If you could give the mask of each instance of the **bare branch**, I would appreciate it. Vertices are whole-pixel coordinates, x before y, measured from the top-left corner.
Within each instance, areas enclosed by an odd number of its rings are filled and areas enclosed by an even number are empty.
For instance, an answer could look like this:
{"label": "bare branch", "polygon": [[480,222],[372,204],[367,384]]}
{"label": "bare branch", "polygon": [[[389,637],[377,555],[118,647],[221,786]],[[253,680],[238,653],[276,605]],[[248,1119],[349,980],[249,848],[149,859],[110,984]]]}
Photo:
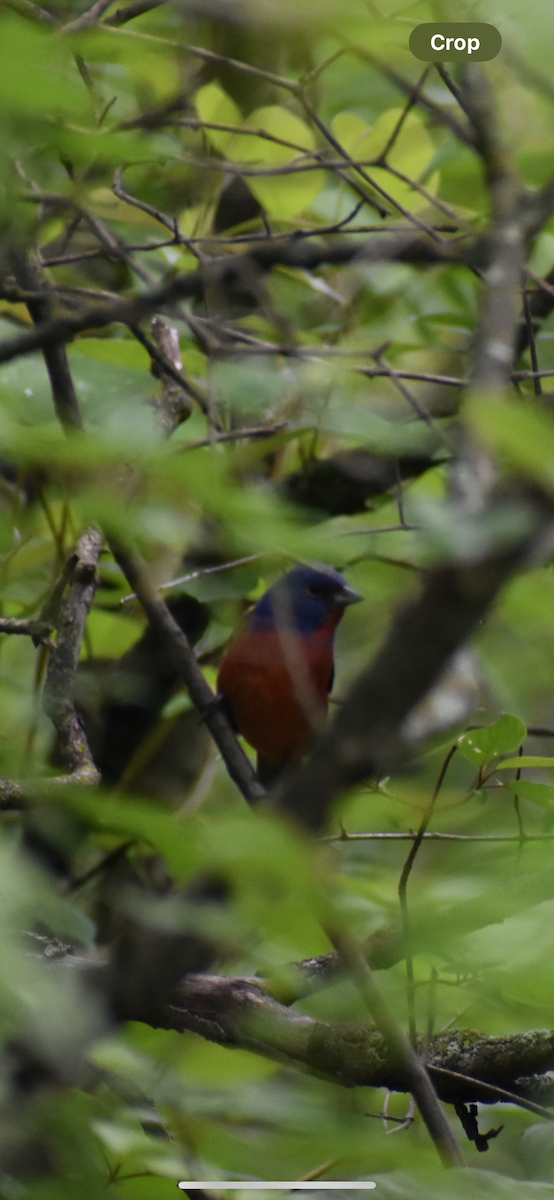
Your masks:
{"label": "bare branch", "polygon": [[51,13],[29,0],[4,0],[5,6],[23,16],[40,23],[56,27],[59,25],[58,19]]}
{"label": "bare branch", "polygon": [[98,783],[100,777],[93,761],[84,730],[73,703],[73,687],[86,620],[94,598],[98,580],[97,568],[102,545],[101,535],[91,528],[80,538],[77,549],[77,560],[69,593],[61,608],[56,647],[49,660],[43,699],[43,708],[54,724],[62,757],[72,777],[88,783]]}
{"label": "bare branch", "polygon": [[[389,204],[393,210],[400,212],[409,222],[439,242],[443,241],[442,236],[408,210],[369,175],[365,169],[357,165],[328,127],[324,123],[310,104],[305,96],[301,95],[300,99],[307,115],[325,138],[341,156],[344,160],[346,165],[357,174]],[[386,210],[380,209],[371,193],[367,197],[367,201],[383,215],[387,215]],[[346,175],[346,181],[352,186],[353,182],[350,176]],[[357,183],[356,190],[362,195]],[[338,171],[339,176],[342,172]]]}
{"label": "bare branch", "polygon": [[448,752],[444,761],[430,801],[424,812],[416,835],[401,873],[398,890],[400,906],[402,916],[404,941],[406,949],[408,1016],[411,1043],[414,1047],[416,1043],[415,995],[411,938],[411,926],[407,898],[407,884],[418,852],[434,810],[437,799],[449,765],[457,748],[456,742]]}
{"label": "bare branch", "polygon": [[55,626],[40,619],[34,619],[1,617],[0,620],[0,634],[6,634],[25,635],[29,636],[38,644],[54,645],[49,638]]}
{"label": "bare branch", "polygon": [[[145,1018],[152,1024],[181,1031],[191,1030],[216,1043],[243,1048],[271,1058],[305,1067],[346,1087],[383,1087],[398,1091],[411,1091],[411,1081],[388,1048],[382,1033],[363,1025],[340,1026],[315,1020],[280,1005],[251,980],[207,975],[189,975],[176,990],[171,1004],[162,1011]],[[428,1070],[434,1074],[438,1096],[446,1102],[469,1101],[521,1103],[526,1109],[534,1091],[540,1095],[542,1077],[554,1067],[554,1033],[547,1030],[497,1037],[487,1037],[463,1028],[437,1034],[430,1040]],[[530,1109],[545,1117],[547,1113],[536,1105]]]}
{"label": "bare branch", "polygon": [[255,804],[265,797],[265,792],[258,779],[254,770],[236,738],[222,705],[214,695],[203,675],[185,635],[150,581],[143,565],[137,558],[131,558],[119,545],[113,545],[114,554],[133,592],[138,596],[153,630],[172,655],[175,667],[189,691],[191,698],[204,720],[222,755],[230,775],[248,803]]}
{"label": "bare branch", "polygon": [[[469,381],[451,376],[426,372],[408,371],[404,370],[394,369],[394,376],[400,379],[408,379],[442,385],[458,387],[466,387]],[[369,367],[356,368],[356,373],[364,375],[369,378],[386,377],[391,377],[392,372],[392,368],[383,366],[369,368]]]}
{"label": "bare branch", "polygon": [[499,131],[492,93],[480,63],[463,64],[462,85],[465,107],[475,131],[477,147],[483,159],[486,179],[491,193],[492,221],[488,236],[489,260],[485,274],[471,380],[474,388],[496,390],[503,388],[509,381],[514,359],[520,302],[520,293],[526,238],[521,216],[522,190]]}
{"label": "bare branch", "polygon": [[221,290],[223,294],[253,272],[270,270],[272,266],[283,265],[313,269],[326,263],[335,264],[359,261],[365,263],[387,260],[418,263],[455,262],[465,261],[465,256],[454,242],[438,246],[424,236],[403,233],[360,243],[349,242],[338,239],[322,245],[292,238],[284,242],[265,241],[243,256],[230,255],[203,263],[196,271],[180,275],[148,290],[131,300],[120,299],[104,304],[99,303],[77,313],[43,320],[40,327],[0,342],[0,363],[57,343],[69,341],[85,329],[101,328],[113,323],[136,324],[166,306],[186,298],[201,299],[207,290]]}
{"label": "bare branch", "polygon": [[216,433],[211,437],[184,444],[179,448],[183,451],[187,451],[223,443],[231,443],[243,440],[262,440],[270,438],[284,432],[288,427],[286,421],[278,424],[258,427],[247,427]]}
{"label": "bare branch", "polygon": [[90,27],[96,23],[103,14],[114,2],[114,0],[97,0],[90,9],[75,20],[62,27],[59,31],[62,34],[73,34]]}
{"label": "bare branch", "polygon": [[[169,378],[173,384],[179,385],[179,393],[186,398],[190,396],[208,419],[215,429],[220,430],[220,425],[211,412],[206,398],[198,388],[183,373],[182,362],[179,369],[176,362],[172,361],[161,345],[154,342],[144,334],[138,325],[133,323],[129,327],[134,336],[146,349],[153,363],[157,364],[163,377]],[[187,416],[191,410],[189,406]],[[162,322],[156,323],[163,326]]]}
{"label": "bare branch", "polygon": [[125,7],[119,9],[102,23],[118,27],[137,17],[158,7],[167,2],[167,0],[135,0],[135,2]]}
{"label": "bare branch", "polygon": [[436,122],[449,128],[462,143],[474,147],[475,141],[472,129],[462,125],[450,112],[421,93],[419,85],[414,84],[388,65],[381,61],[364,47],[354,43],[345,43],[350,52],[370,64],[392,82],[400,91],[409,96],[413,96],[418,106],[428,113]]}
{"label": "bare branch", "polygon": [[174,236],[172,244],[184,244],[198,260],[203,260],[204,256],[194,245],[192,241],[181,233],[177,217],[169,217],[153,206],[132,196],[123,188],[122,177],[122,168],[118,167],[115,172],[112,182],[113,193],[125,203],[144,212],[158,221],[172,232]]}
{"label": "bare branch", "polygon": [[471,1076],[439,1066],[435,1064],[429,1066],[430,1073],[441,1075],[460,1082],[471,1088],[475,1088],[476,1094],[482,1102],[496,1103],[503,1100],[508,1103],[512,1103],[549,1121],[554,1121],[554,1114],[542,1106],[521,1097],[503,1088],[479,1081],[477,1085]]}
{"label": "bare branch", "polygon": [[423,1063],[418,1056],[416,1047],[411,1045],[385,1001],[375,980],[373,973],[359,947],[347,933],[328,931],[335,948],[349,970],[362,998],[382,1035],[393,1065],[393,1069],[401,1071],[409,1082],[409,1091],[415,1098],[428,1131],[445,1166],[463,1166],[464,1162],[455,1138],[440,1105],[436,1094]]}
{"label": "bare branch", "polygon": [[[501,843],[520,842],[520,835],[491,834],[481,835],[459,834],[437,831],[423,832],[422,841],[439,841],[463,843],[483,842],[488,843]],[[385,832],[341,833],[324,838],[325,841],[413,841],[419,836],[415,831],[393,832]],[[525,841],[535,841],[554,840],[554,834],[525,834]]]}
{"label": "bare branch", "polygon": [[[41,345],[50,381],[55,409],[61,425],[67,430],[80,430],[83,426],[78,400],[71,375],[65,347],[52,341]],[[52,306],[48,288],[43,285],[40,273],[25,250],[15,248],[10,255],[11,265],[17,282],[20,287],[35,294],[42,294],[42,299],[30,299],[26,302],[29,313],[36,325],[52,321]]]}

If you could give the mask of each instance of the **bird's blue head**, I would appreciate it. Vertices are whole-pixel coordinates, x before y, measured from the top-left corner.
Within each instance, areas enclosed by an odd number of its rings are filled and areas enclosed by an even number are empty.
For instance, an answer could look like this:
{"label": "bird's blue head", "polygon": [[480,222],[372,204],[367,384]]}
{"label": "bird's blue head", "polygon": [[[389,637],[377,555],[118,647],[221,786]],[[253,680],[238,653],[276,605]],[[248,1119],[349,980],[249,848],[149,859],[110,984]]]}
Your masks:
{"label": "bird's blue head", "polygon": [[300,564],[285,573],[257,603],[250,615],[249,626],[253,631],[263,631],[278,628],[289,628],[299,633],[314,634],[327,625],[331,634],[341,618],[346,607],[362,600],[360,594],[348,585],[339,572],[323,564]]}

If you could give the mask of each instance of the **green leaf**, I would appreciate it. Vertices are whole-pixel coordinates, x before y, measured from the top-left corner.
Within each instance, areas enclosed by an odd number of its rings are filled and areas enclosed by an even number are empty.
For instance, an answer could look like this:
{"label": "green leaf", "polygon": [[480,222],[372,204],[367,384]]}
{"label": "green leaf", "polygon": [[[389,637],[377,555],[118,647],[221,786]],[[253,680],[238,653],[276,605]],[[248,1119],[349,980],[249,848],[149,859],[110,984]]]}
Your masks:
{"label": "green leaf", "polygon": [[506,782],[505,786],[515,794],[536,804],[551,811],[554,806],[554,786],[527,780],[511,780]]}
{"label": "green leaf", "polygon": [[[94,657],[99,658],[117,658],[123,655],[140,637],[142,630],[140,624],[120,611],[110,612],[95,609],[88,618],[87,629]],[[83,653],[88,657],[88,652],[83,649]]]}
{"label": "green leaf", "polygon": [[15,109],[19,120],[24,113],[41,122],[55,113],[57,118],[63,115],[74,120],[89,109],[87,93],[73,62],[72,48],[68,40],[53,35],[51,31],[29,23],[13,13],[3,13],[0,22],[0,43],[2,47],[2,69],[0,73],[0,101],[3,113]]}
{"label": "green leaf", "polygon": [[528,756],[517,756],[519,757],[510,758],[499,763],[495,770],[515,769],[525,767],[532,768],[554,768],[554,757]]}
{"label": "green leaf", "polygon": [[332,125],[332,130],[335,136],[345,150],[353,157],[357,156],[359,146],[370,134],[371,128],[364,120],[355,113],[347,112],[341,112],[334,118]]}
{"label": "green leaf", "polygon": [[[354,161],[380,160],[405,110],[395,107],[382,114],[371,128],[356,114],[346,112],[338,114],[333,123],[333,132]],[[435,146],[420,117],[411,111],[403,121],[399,132],[386,156],[387,163],[408,178],[417,181],[424,175],[435,154]],[[404,207],[414,212],[427,206],[428,200],[404,181],[382,166],[366,166],[363,171],[390,196]],[[435,172],[425,184],[427,192],[434,194],[438,190],[439,172]]]}
{"label": "green leaf", "polygon": [[70,352],[97,360],[118,367],[150,371],[151,361],[147,352],[142,345],[133,339],[82,337],[70,348]]}
{"label": "green leaf", "polygon": [[511,467],[549,487],[554,486],[554,422],[550,414],[543,410],[523,405],[516,400],[475,396],[470,398],[464,412],[472,428],[484,444]]}
{"label": "green leaf", "polygon": [[[298,117],[281,106],[269,106],[255,110],[248,119],[247,125],[254,130],[262,130],[276,138],[291,142],[298,150],[271,140],[246,133],[234,136],[228,147],[228,155],[234,162],[255,163],[261,168],[276,167],[295,162],[303,151],[309,152],[315,149],[315,140],[309,127]],[[269,215],[281,220],[290,220],[309,207],[315,200],[324,186],[325,178],[323,171],[310,171],[282,176],[258,178],[247,177],[248,186]]]}
{"label": "green leaf", "polygon": [[179,691],[167,702],[162,710],[161,717],[167,720],[175,717],[184,712],[188,711],[194,707],[189,694],[187,691]]}
{"label": "green leaf", "polygon": [[462,755],[472,763],[481,766],[486,764],[497,756],[513,752],[522,742],[525,738],[527,733],[526,727],[519,717],[509,714],[504,714],[492,725],[480,729],[469,731],[461,736],[457,741],[458,748]]}
{"label": "green leaf", "polygon": [[130,37],[125,29],[97,27],[85,32],[72,41],[71,49],[75,50],[76,44],[87,63],[98,63],[97,72],[101,74],[108,64],[106,83],[112,86],[109,69],[114,63],[121,64],[117,73],[119,98],[122,92],[132,95],[136,91],[139,101],[146,95],[153,101],[162,101],[176,96],[183,83],[177,54],[170,51],[166,43],[156,43],[156,39],[137,36]]}
{"label": "green leaf", "polygon": [[97,793],[93,797],[87,789],[65,786],[55,792],[56,803],[67,806],[94,829],[121,835],[125,838],[148,843],[165,857],[170,871],[178,879],[188,879],[198,865],[197,828],[193,820],[189,819],[186,824],[173,814],[167,814],[156,809],[155,805],[133,800],[126,796],[122,799],[108,799]]}
{"label": "green leaf", "polygon": [[[240,111],[235,103],[217,82],[213,82],[204,86],[196,93],[195,102],[198,115],[203,122],[209,123],[231,125],[240,125],[242,121]],[[206,129],[206,137],[218,151],[225,151],[234,134],[228,132],[211,129]]]}

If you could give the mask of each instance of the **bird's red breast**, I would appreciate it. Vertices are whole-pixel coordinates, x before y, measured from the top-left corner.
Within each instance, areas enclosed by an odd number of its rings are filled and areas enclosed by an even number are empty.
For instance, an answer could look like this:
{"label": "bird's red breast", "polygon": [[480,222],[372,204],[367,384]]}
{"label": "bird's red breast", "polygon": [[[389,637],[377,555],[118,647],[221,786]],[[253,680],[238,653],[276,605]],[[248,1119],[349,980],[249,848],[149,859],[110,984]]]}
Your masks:
{"label": "bird's red breast", "polygon": [[310,636],[296,634],[285,630],[250,631],[246,629],[231,646],[222,663],[218,678],[218,691],[228,699],[238,730],[269,764],[279,765],[301,758],[310,748],[327,715],[328,695],[333,673],[332,629],[322,629]]}
{"label": "bird's red breast", "polygon": [[329,692],[333,681],[333,642],[335,630],[347,606],[361,599],[338,572],[323,565],[299,564],[284,575],[267,591],[249,612],[241,629],[222,662],[218,678],[218,691],[226,699],[238,730],[258,752],[258,766],[263,782],[271,784],[280,772],[309,751],[326,718]]}

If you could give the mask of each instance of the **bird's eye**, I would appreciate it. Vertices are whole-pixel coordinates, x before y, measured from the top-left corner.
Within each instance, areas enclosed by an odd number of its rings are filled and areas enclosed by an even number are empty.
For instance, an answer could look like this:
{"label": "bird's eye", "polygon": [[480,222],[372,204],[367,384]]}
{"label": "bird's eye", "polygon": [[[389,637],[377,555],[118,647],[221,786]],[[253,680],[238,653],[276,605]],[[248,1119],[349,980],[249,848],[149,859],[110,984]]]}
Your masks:
{"label": "bird's eye", "polygon": [[323,594],[323,589],[322,585],[315,584],[307,586],[307,594],[312,597],[317,598],[321,598]]}

